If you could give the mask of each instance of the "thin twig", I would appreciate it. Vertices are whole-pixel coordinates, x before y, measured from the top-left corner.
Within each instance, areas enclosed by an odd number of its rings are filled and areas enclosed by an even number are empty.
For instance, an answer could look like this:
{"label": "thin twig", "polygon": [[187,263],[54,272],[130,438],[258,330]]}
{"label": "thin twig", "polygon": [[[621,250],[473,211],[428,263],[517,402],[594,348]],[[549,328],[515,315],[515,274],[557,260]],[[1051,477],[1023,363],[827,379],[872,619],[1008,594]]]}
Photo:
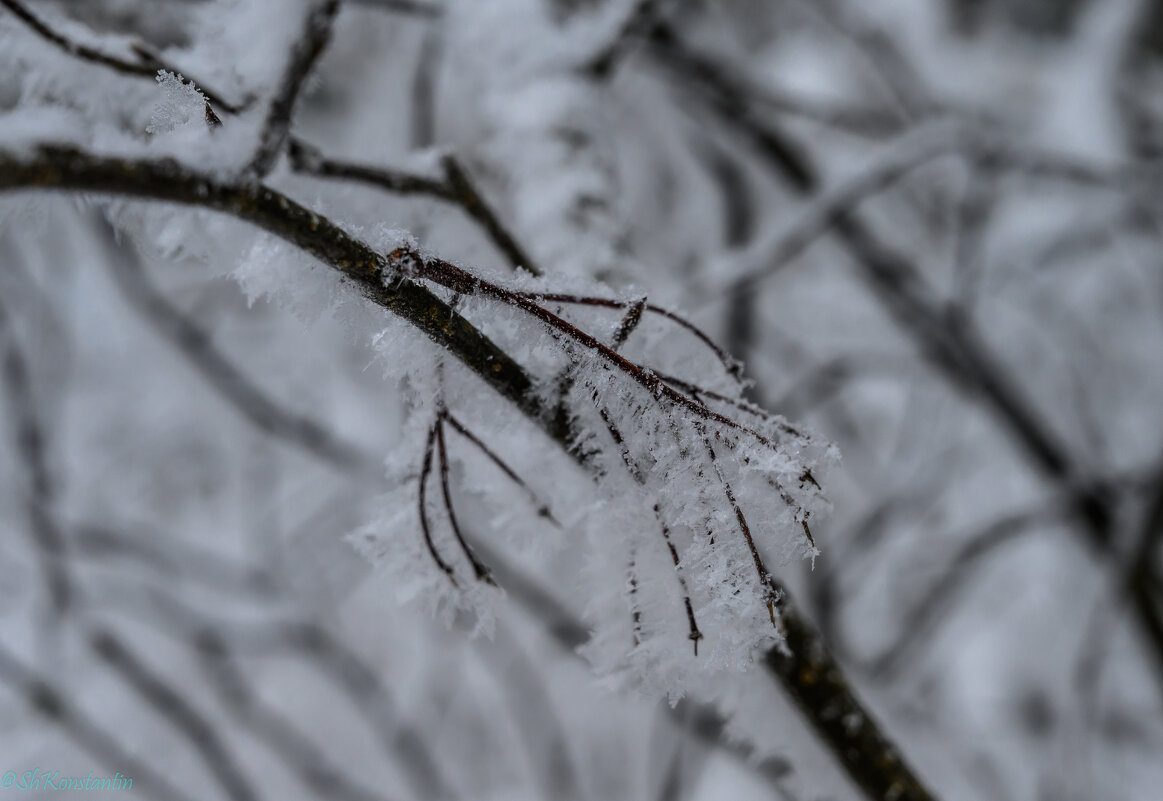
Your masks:
{"label": "thin twig", "polygon": [[[729,375],[737,380],[741,379],[742,365],[698,327],[680,315],[661,306],[643,301],[642,310],[663,317],[691,333],[715,355]],[[625,308],[628,304],[623,300],[591,296],[585,296],[562,293],[554,293],[513,290],[513,295],[545,303],[555,303],[615,309]],[[616,335],[612,347],[616,351],[623,343]],[[637,324],[636,320],[625,334],[626,338]],[[628,314],[627,320],[633,320]]]}
{"label": "thin twig", "polygon": [[754,565],[773,627],[779,628],[775,614],[775,605],[780,597],[780,592],[776,586],[774,578],[766,566],[759,552],[747,520],[735,497],[734,492],[719,464],[718,459],[710,438],[700,426],[703,439],[709,458],[729,504],[734,512],[739,529],[745,540]]}
{"label": "thin twig", "polygon": [[376,167],[334,160],[323,155],[319,149],[297,137],[291,136],[288,141],[288,151],[292,169],[299,173],[324,178],[334,178],[354,181],[372,185],[393,193],[405,195],[414,194],[426,194],[444,200],[452,201],[451,191],[446,181],[428,176],[380,167]]}
{"label": "thin twig", "polygon": [[89,637],[90,646],[100,659],[123,678],[130,687],[189,740],[210,772],[228,796],[236,801],[253,801],[259,797],[215,727],[177,690],[146,666],[139,656],[108,629],[95,629]]}
{"label": "thin twig", "polygon": [[500,251],[505,255],[515,269],[520,269],[537,276],[544,275],[544,270],[538,266],[534,259],[501,222],[499,217],[478,190],[465,169],[455,157],[449,154],[443,157],[441,161],[446,177],[445,182],[449,190],[449,198],[459,203],[471,217],[477,221]]}
{"label": "thin twig", "polygon": [[454,587],[459,587],[453,568],[440,555],[433,540],[427,508],[427,490],[428,478],[431,473],[436,439],[440,426],[438,418],[430,428],[425,445],[422,465],[420,473],[417,500],[419,516],[423,538],[428,552],[439,569],[447,576]]}
{"label": "thin twig", "polygon": [[218,119],[210,105],[232,114],[242,111],[247,104],[233,104],[226,101],[217,93],[189,77],[187,73],[164,61],[144,42],[134,42],[130,45],[137,60],[132,61],[105,53],[95,48],[73,41],[56,30],[30,11],[20,0],[0,0],[0,4],[7,8],[23,23],[42,38],[73,57],[110,68],[122,74],[153,79],[162,71],[183,75],[183,82],[197,87],[208,103],[207,120]]}
{"label": "thin twig", "polygon": [[260,138],[258,147],[247,168],[249,174],[262,177],[269,172],[286,144],[297,100],[308,77],[329,42],[334,19],[339,9],[340,0],[316,0],[307,15],[302,33],[296,40],[276,93],[271,101]]}
{"label": "thin twig", "polygon": [[458,432],[472,443],[482,453],[488,458],[514,483],[526,492],[540,517],[544,517],[556,527],[561,528],[560,524],[553,515],[548,504],[543,502],[533,489],[502,459],[475,434],[465,426],[454,416],[445,409],[442,418],[447,422]]}
{"label": "thin twig", "polygon": [[445,440],[443,423],[442,419],[438,419],[435,425],[437,450],[440,463],[440,479],[443,498],[446,511],[451,529],[464,554],[469,561],[474,571],[475,578],[488,584],[496,586],[487,567],[476,555],[463,536],[455,513],[449,479],[450,465]]}
{"label": "thin twig", "polygon": [[[685,577],[681,570],[681,560],[670,536],[669,528],[658,503],[654,503],[653,512],[659,527],[662,538],[672,559],[676,578],[683,596],[683,604],[688,619],[689,639],[693,642],[694,656],[698,656],[698,641],[704,638],[698,626]],[[636,483],[645,486],[645,476],[644,472],[631,453],[624,437],[611,418],[605,408],[599,405],[598,412],[607,430],[618,449],[625,467]],[[641,619],[636,610],[633,618],[636,628]],[[636,581],[632,587],[637,587]]]}
{"label": "thin twig", "polygon": [[403,195],[424,194],[446,202],[457,204],[474,219],[500,252],[505,256],[514,269],[521,269],[538,276],[545,274],[527,251],[502,223],[499,216],[476,187],[466,171],[452,155],[446,155],[440,160],[445,175],[439,179],[398,170],[335,160],[324,156],[317,148],[293,136],[290,141],[291,167],[297,172],[318,177],[351,180]]}

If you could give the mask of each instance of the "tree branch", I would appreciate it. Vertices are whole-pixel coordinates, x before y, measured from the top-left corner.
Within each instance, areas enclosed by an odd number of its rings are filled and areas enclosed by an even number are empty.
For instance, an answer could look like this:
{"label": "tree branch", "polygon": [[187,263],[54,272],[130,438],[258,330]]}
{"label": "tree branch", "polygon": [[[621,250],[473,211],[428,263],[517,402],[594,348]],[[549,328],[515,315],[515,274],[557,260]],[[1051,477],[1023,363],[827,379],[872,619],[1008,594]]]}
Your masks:
{"label": "tree branch", "polygon": [[165,201],[216,210],[244,220],[299,247],[342,274],[369,299],[411,323],[451,353],[564,447],[571,448],[576,436],[571,423],[552,414],[532,391],[533,380],[518,363],[432,292],[411,279],[389,270],[387,258],[351,236],[326,218],[311,211],[282,194],[257,183],[228,184],[191,171],[172,160],[139,161],[91,156],[71,147],[42,146],[30,160],[0,150],[0,191],[33,188],[84,191]]}
{"label": "tree branch", "polygon": [[539,276],[545,273],[503,224],[497,214],[480,193],[466,171],[452,155],[445,155],[441,161],[445,177],[438,179],[391,169],[338,161],[326,157],[316,148],[297,138],[292,137],[289,146],[292,168],[299,173],[325,178],[346,179],[370,185],[398,194],[425,194],[444,201],[460,205],[467,214],[475,220],[500,252],[505,256],[513,267]]}
{"label": "tree branch", "polygon": [[[33,13],[20,0],[0,0],[0,4],[13,13],[21,22],[42,38],[66,53],[82,60],[101,65],[128,76],[155,78],[160,70],[185,75],[183,82],[196,86],[210,104],[231,114],[240,112],[247,104],[232,104],[215,92],[163,60],[144,42],[136,41],[131,44],[136,60],[132,61],[105,53],[95,48],[73,41],[54,29]],[[207,120],[217,120],[215,113],[208,109]]]}
{"label": "tree branch", "polygon": [[76,745],[112,770],[127,772],[122,775],[148,794],[175,801],[194,801],[160,773],[155,773],[146,762],[139,760],[132,751],[119,744],[110,734],[91,719],[56,686],[44,680],[5,649],[0,646],[0,682],[6,685],[35,712],[62,730]]}
{"label": "tree branch", "polygon": [[67,561],[67,543],[54,517],[52,508],[56,500],[57,488],[48,464],[46,432],[39,415],[37,402],[33,393],[31,372],[5,305],[0,301],[0,337],[6,339],[0,364],[16,452],[21,458],[27,475],[26,504],[32,538],[40,560],[52,615],[58,618],[68,610],[73,596],[71,579]]}
{"label": "tree branch", "polygon": [[308,14],[302,35],[296,40],[280,85],[270,104],[261,135],[259,145],[247,169],[249,175],[264,176],[269,172],[286,144],[296,103],[307,78],[324,50],[330,39],[334,19],[339,9],[340,0],[316,0]]}
{"label": "tree branch", "polygon": [[341,439],[311,418],[296,414],[271,401],[240,368],[236,367],[214,344],[212,337],[176,308],[150,283],[137,255],[127,247],[107,261],[114,280],[126,300],[162,337],[170,342],[202,376],[206,382],[224,397],[259,430],[292,444],[317,458],[343,468],[377,465],[378,461],[353,444]]}
{"label": "tree branch", "polygon": [[110,631],[99,628],[90,635],[90,645],[93,651],[151,706],[189,740],[209,770],[229,797],[235,801],[255,801],[258,796],[213,725],[174,688],[148,668],[141,659]]}

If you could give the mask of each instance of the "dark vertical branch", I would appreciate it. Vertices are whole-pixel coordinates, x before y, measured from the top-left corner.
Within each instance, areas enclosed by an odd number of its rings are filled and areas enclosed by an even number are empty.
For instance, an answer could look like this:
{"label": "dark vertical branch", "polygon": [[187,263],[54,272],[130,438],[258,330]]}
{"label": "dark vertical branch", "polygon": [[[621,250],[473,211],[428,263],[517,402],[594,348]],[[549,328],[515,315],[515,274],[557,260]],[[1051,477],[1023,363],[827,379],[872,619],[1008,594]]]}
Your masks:
{"label": "dark vertical branch", "polygon": [[127,247],[112,253],[106,261],[117,286],[125,299],[152,327],[157,333],[172,344],[202,376],[206,382],[223,396],[254,426],[267,434],[285,441],[322,460],[344,469],[360,467],[371,469],[378,461],[354,445],[341,439],[311,418],[290,412],[270,399],[247,375],[216,348],[211,337],[165,298],[150,282],[136,253]]}
{"label": "dark vertical branch", "polygon": [[[752,236],[755,222],[755,211],[745,171],[731,157],[714,147],[709,154],[711,172],[719,184],[723,200],[723,243],[730,251],[742,248]],[[749,361],[759,333],[757,308],[760,295],[747,285],[732,289],[726,305],[726,327],[725,350],[745,364]],[[762,403],[757,385],[752,383],[745,391],[750,401]]]}
{"label": "dark vertical branch", "polygon": [[411,146],[413,150],[422,150],[433,146],[436,140],[436,101],[437,73],[442,47],[441,40],[431,31],[425,31],[420,40],[420,49],[411,85],[411,116],[410,120]]}
{"label": "dark vertical branch", "polygon": [[72,596],[67,560],[66,540],[55,519],[53,510],[56,500],[57,489],[48,462],[46,432],[38,413],[38,405],[33,390],[31,369],[18,340],[18,335],[4,303],[0,297],[0,336],[5,342],[1,368],[9,407],[9,418],[16,447],[15,452],[21,458],[27,478],[26,505],[33,542],[38,554],[53,616],[58,618],[68,610]]}
{"label": "dark vertical branch", "polygon": [[476,579],[495,586],[494,582],[487,567],[476,555],[463,536],[455,512],[453,503],[449,477],[450,465],[445,440],[442,415],[435,425],[437,449],[440,463],[440,478],[443,500],[451,529],[462,551],[471,564]]}
{"label": "dark vertical branch", "polygon": [[459,586],[453,569],[440,555],[433,540],[427,508],[427,490],[428,478],[432,471],[432,462],[434,457],[435,443],[439,426],[439,419],[431,425],[426,441],[419,480],[417,500],[420,523],[425,545],[431,557],[439,569],[446,574],[454,587]]}
{"label": "dark vertical branch", "polygon": [[302,34],[295,42],[279,86],[269,106],[257,149],[247,169],[251,175],[261,177],[269,172],[286,144],[296,104],[306,80],[329,42],[334,19],[339,9],[340,0],[314,0],[314,4],[308,13]]}
{"label": "dark vertical branch", "polygon": [[765,659],[767,668],[789,694],[821,738],[840,758],[847,773],[868,798],[878,801],[933,801],[934,797],[860,701],[839,666],[815,631],[794,606],[786,590],[780,587],[777,606],[786,646],[768,650]]}
{"label": "dark vertical branch", "polygon": [[223,790],[235,801],[253,801],[259,797],[213,725],[172,686],[148,668],[141,659],[110,631],[97,629],[90,636],[90,646],[100,659],[121,676],[126,683],[176,729],[188,739]]}
{"label": "dark vertical branch", "polygon": [[111,734],[90,718],[58,687],[42,679],[4,648],[0,648],[0,682],[6,685],[34,712],[58,728],[83,751],[91,755],[110,770],[117,771],[117,776],[131,780],[132,786],[124,789],[143,790],[146,794],[175,801],[194,801],[162,774],[154,771],[147,762],[139,759],[133,750],[122,745]]}
{"label": "dark vertical branch", "polygon": [[534,275],[543,275],[544,271],[540,268],[532,257],[500,221],[498,216],[480,193],[459,161],[451,155],[446,155],[442,161],[449,193],[482,228],[515,269],[522,269]]}

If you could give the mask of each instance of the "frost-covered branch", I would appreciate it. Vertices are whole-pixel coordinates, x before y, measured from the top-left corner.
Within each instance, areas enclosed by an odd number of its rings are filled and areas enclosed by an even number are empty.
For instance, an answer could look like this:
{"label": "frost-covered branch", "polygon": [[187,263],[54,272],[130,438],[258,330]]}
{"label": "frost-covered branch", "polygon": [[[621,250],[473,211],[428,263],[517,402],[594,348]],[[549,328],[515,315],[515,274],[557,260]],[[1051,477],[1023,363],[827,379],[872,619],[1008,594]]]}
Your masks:
{"label": "frost-covered branch", "polygon": [[503,223],[455,157],[446,154],[440,161],[445,175],[438,179],[423,175],[385,168],[339,161],[325,157],[318,149],[292,136],[289,145],[292,169],[301,173],[321,177],[349,180],[374,186],[398,194],[422,194],[460,205],[480,226],[500,252],[505,255],[514,269],[522,269],[534,275],[544,275],[543,271]]}
{"label": "frost-covered branch", "polygon": [[267,175],[286,145],[296,104],[308,77],[330,40],[333,23],[340,6],[340,0],[312,0],[312,4],[307,14],[302,34],[296,39],[282,78],[274,96],[270,102],[257,149],[248,166],[248,173],[257,176]]}
{"label": "frost-covered branch", "polygon": [[[33,12],[21,0],[0,0],[0,3],[36,34],[69,55],[79,59],[104,66],[122,74],[153,79],[161,71],[179,74],[183,72],[164,60],[144,42],[138,41],[131,43],[134,60],[108,54],[96,48],[74,41],[57,30]],[[212,107],[231,113],[237,113],[250,103],[237,104],[226,101],[222,96],[186,75],[183,80],[186,85],[196,85],[205,97],[208,105],[206,111],[207,121],[213,124],[220,122]]]}

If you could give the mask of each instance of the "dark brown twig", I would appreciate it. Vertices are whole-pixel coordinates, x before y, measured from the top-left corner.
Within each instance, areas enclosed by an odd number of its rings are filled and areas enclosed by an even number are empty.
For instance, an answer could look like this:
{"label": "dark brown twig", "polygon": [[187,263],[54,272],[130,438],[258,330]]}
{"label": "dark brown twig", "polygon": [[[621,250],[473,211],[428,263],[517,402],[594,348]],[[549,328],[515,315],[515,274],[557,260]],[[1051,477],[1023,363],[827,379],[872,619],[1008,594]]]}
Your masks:
{"label": "dark brown twig", "polygon": [[297,137],[291,136],[288,141],[288,150],[292,169],[297,172],[318,177],[343,179],[373,185],[390,192],[403,195],[424,194],[448,201],[454,200],[447,182],[443,180],[413,173],[334,160],[323,155],[319,149]]}
{"label": "dark brown twig", "polygon": [[[19,0],[0,0],[0,4],[7,8],[23,23],[42,38],[73,57],[110,68],[123,74],[154,79],[160,70],[185,75],[185,72],[163,61],[145,43],[135,42],[132,46],[136,62],[107,54],[95,48],[75,42],[57,31],[32,12]],[[217,117],[210,105],[232,114],[240,112],[246,106],[227,102],[220,95],[187,76],[182,79],[185,83],[196,86],[207,100],[207,121],[212,123]]]}
{"label": "dark brown twig", "polygon": [[257,149],[248,166],[247,172],[254,176],[264,176],[269,172],[286,144],[297,100],[308,77],[329,42],[334,19],[339,9],[340,0],[316,0],[306,18],[302,35],[296,40],[278,88],[270,103]]}
{"label": "dark brown twig", "polygon": [[451,529],[462,551],[471,564],[476,579],[491,585],[496,586],[487,567],[479,559],[465,540],[455,514],[449,478],[449,460],[444,436],[443,417],[435,423],[436,441],[440,465],[440,479],[443,498],[446,511]]}
{"label": "dark brown twig", "polygon": [[710,438],[703,429],[703,439],[708,455],[725,496],[733,511],[740,531],[744,538],[756,570],[772,625],[779,629],[775,614],[775,605],[782,595],[759,552],[745,516],[737,501],[730,483],[722,471]]}
{"label": "dark brown twig", "polygon": [[[426,279],[460,294],[490,297],[521,310],[544,323],[553,331],[593,354],[643,388],[660,404],[664,401],[681,410],[692,412],[696,417],[746,435],[767,448],[775,448],[777,444],[763,434],[675,391],[650,370],[628,360],[596,338],[535,302],[532,298],[553,300],[554,297],[511,290],[476,276],[445,260],[433,257],[426,257],[412,248],[402,247],[387,254],[388,264],[404,276]],[[598,299],[603,306],[607,299]]]}
{"label": "dark brown twig", "polygon": [[17,339],[17,332],[0,297],[0,341],[5,340],[0,368],[7,397],[13,437],[27,477],[26,501],[30,530],[43,573],[52,615],[58,618],[66,612],[72,599],[72,587],[67,560],[66,540],[55,518],[53,508],[56,501],[57,489],[48,464],[46,432],[39,415],[37,401],[33,394],[31,369]]}
{"label": "dark brown twig", "polygon": [[474,433],[460,422],[455,416],[445,410],[443,414],[443,420],[447,422],[459,433],[471,442],[482,453],[494,463],[512,482],[525,491],[537,511],[538,515],[545,518],[556,527],[561,528],[560,524],[553,515],[547,503],[543,502],[536,493],[516,472]]}
{"label": "dark brown twig", "polygon": [[[653,513],[659,526],[661,535],[671,557],[678,583],[683,595],[683,602],[688,621],[689,639],[693,642],[694,656],[698,656],[698,641],[704,638],[697,623],[685,577],[681,571],[681,560],[670,536],[670,530],[662,514],[659,504],[655,503],[653,507]],[[605,408],[599,405],[598,412],[611,438],[619,450],[623,463],[634,481],[640,485],[646,485],[644,472],[631,453],[624,437],[611,418]],[[639,631],[640,615],[636,609],[633,613],[635,628]],[[634,579],[632,586],[633,591],[637,591],[637,583]]]}
{"label": "dark brown twig", "polygon": [[525,249],[502,223],[499,216],[476,187],[467,172],[453,156],[447,155],[440,160],[445,175],[439,179],[398,170],[339,161],[325,157],[317,148],[293,136],[289,143],[292,168],[301,174],[355,181],[401,195],[424,194],[446,202],[457,204],[474,219],[500,252],[504,255],[514,269],[521,269],[534,275],[544,275],[543,271]]}
{"label": "dark brown twig", "polygon": [[433,540],[427,508],[427,488],[428,478],[431,473],[436,440],[440,425],[437,419],[430,428],[425,445],[422,467],[420,472],[417,498],[418,507],[421,529],[426,547],[436,565],[449,579],[454,587],[459,587],[453,568],[440,555]]}
{"label": "dark brown twig", "polygon": [[441,161],[445,174],[445,182],[448,188],[448,197],[460,204],[471,217],[476,220],[496,246],[507,258],[515,269],[520,269],[537,276],[544,275],[544,270],[539,267],[533,258],[501,222],[499,217],[478,190],[466,171],[453,155],[445,155]]}
{"label": "dark brown twig", "polygon": [[[642,300],[642,310],[637,313],[639,321],[643,311],[663,317],[691,333],[715,355],[728,373],[737,380],[741,378],[742,365],[716,343],[702,330],[680,315],[660,306]],[[512,291],[513,295],[544,303],[558,303],[568,305],[578,305],[614,309],[626,308],[626,301],[607,298],[559,293],[552,293],[525,291]],[[625,333],[626,338],[638,324],[632,314],[637,302],[632,305],[619,329],[628,321],[634,322]],[[616,333],[612,348],[616,351],[625,341],[619,341]]]}

